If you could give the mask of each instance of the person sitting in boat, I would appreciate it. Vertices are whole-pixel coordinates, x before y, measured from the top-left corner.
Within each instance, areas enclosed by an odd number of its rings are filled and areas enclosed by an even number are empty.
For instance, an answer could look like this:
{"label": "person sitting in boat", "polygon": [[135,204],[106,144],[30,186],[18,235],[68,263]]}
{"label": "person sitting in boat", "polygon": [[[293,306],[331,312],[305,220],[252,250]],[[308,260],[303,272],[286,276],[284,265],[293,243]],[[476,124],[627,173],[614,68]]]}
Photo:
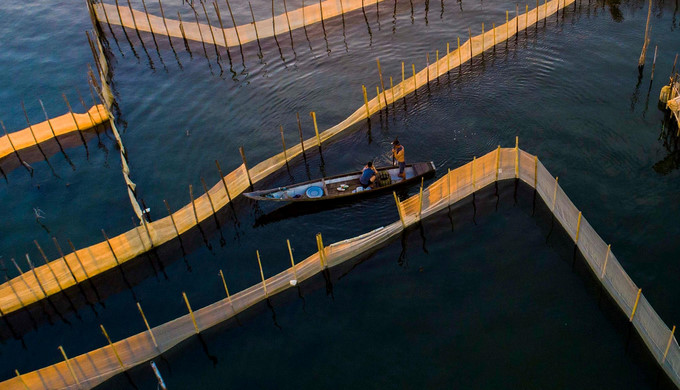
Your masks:
{"label": "person sitting in boat", "polygon": [[397,137],[393,142],[393,150],[392,148],[393,157],[398,163],[399,168],[399,172],[398,176],[403,179],[407,179],[404,172],[405,168],[405,151],[403,146],[400,143]]}
{"label": "person sitting in boat", "polygon": [[368,161],[362,170],[361,176],[359,180],[364,189],[370,189],[372,184],[374,183],[377,177],[378,172],[371,161]]}

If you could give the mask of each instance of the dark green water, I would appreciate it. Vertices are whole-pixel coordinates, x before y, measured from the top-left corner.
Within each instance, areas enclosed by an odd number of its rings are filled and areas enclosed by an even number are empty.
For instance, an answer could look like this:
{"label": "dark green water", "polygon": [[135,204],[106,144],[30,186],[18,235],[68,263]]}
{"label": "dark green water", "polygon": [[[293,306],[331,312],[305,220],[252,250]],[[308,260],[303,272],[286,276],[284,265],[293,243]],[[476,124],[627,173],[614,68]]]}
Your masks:
{"label": "dark green water", "polygon": [[[266,306],[252,312],[243,327],[226,326],[203,335],[210,354],[219,358],[215,368],[196,339],[185,343],[167,356],[172,371],[160,364],[172,388],[189,387],[197,377],[205,378],[205,387],[442,387],[654,387],[657,373],[625,348],[627,339],[614,317],[601,312],[583,277],[571,272],[569,261],[544,241],[545,232],[527,214],[509,207],[451,235],[447,217],[434,219],[425,226],[428,254],[423,252],[419,232],[412,232],[406,240],[408,264],[399,265],[400,242],[392,244],[334,283],[333,299],[326,297],[322,281],[305,294],[305,310],[295,296],[273,300],[280,331]],[[260,186],[267,186],[353,170],[372,157],[384,162],[390,140],[399,135],[411,160],[433,160],[442,172],[520,137],[520,146],[539,157],[614,252],[664,320],[671,325],[678,322],[678,208],[676,139],[664,143],[664,113],[656,108],[658,92],[668,76],[679,43],[675,2],[655,3],[651,46],[659,45],[655,79],[650,86],[650,64],[638,84],[636,67],[647,14],[642,3],[605,4],[583,2],[505,45],[423,89],[385,113],[324,147],[323,162],[315,152]],[[379,56],[384,75],[400,76],[401,61],[423,68],[426,52],[445,51],[445,44],[493,22],[501,23],[511,3],[427,3],[415,3],[413,24],[408,3],[398,2],[395,20],[392,3],[380,6],[380,28],[375,9],[367,10],[368,27],[361,12],[347,16],[345,37],[340,19],[326,22],[329,52],[320,25],[308,29],[309,45],[302,30],[293,34],[295,54],[287,37],[278,37],[285,64],[273,39],[263,41],[263,63],[259,62],[256,43],[245,47],[246,69],[233,49],[235,81],[223,57],[223,75],[209,46],[210,68],[200,44],[192,44],[190,57],[180,40],[173,41],[178,59],[166,41],[143,36],[145,48],[129,30],[137,59],[120,28],[113,28],[118,46],[106,28],[123,140],[129,154],[132,177],[153,218],[166,215],[163,198],[175,209],[189,202],[188,185],[201,188],[200,176],[211,185],[219,180],[213,160],[217,158],[226,172],[239,164],[238,146],[243,145],[252,164],[280,151],[279,123],[291,145],[297,137],[296,112],[300,112],[306,137],[314,134],[308,111],[316,111],[321,129],[336,124],[361,105],[361,83],[373,90],[379,82],[374,59]],[[0,348],[3,379],[59,361],[58,344],[73,356],[106,344],[97,327],[102,322],[115,340],[144,329],[133,305],[140,300],[152,326],[186,313],[180,292],[186,291],[195,308],[222,298],[218,269],[223,269],[232,292],[248,287],[259,279],[254,251],[260,249],[267,276],[284,269],[288,262],[285,238],[290,238],[297,258],[302,259],[315,249],[314,233],[322,231],[326,243],[348,238],[398,219],[390,195],[322,211],[290,209],[274,213],[271,206],[242,201],[223,213],[222,232],[208,233],[208,247],[198,233],[183,260],[178,243],[170,243],[157,258],[142,258],[126,271],[132,290],[117,274],[95,281],[105,305],[86,306],[78,290],[70,293],[80,319],[64,298],[55,303],[70,326],[57,315],[35,314],[36,329],[29,318],[17,320],[26,349],[3,328],[5,343]],[[52,258],[58,256],[49,241],[53,235],[81,247],[101,241],[100,228],[115,236],[133,225],[117,152],[109,134],[89,141],[89,160],[82,146],[66,150],[77,169],[73,171],[60,152],[48,159],[58,178],[45,162],[33,162],[34,176],[19,168],[7,173],[7,183],[0,184],[0,250],[3,260],[40,257],[32,242],[36,238]],[[75,88],[87,97],[86,64],[92,62],[84,31],[91,26],[83,3],[0,5],[0,31],[3,35],[0,116],[10,131],[26,127],[19,101],[24,100],[31,121],[41,121],[40,97],[52,116],[66,111],[60,95],[65,92],[73,105],[78,99]],[[130,374],[140,387],[154,384],[147,365]],[[233,4],[238,21],[248,21],[245,4]],[[267,2],[254,5],[257,19],[268,16]],[[189,8],[178,3],[166,5],[166,13],[179,8],[188,19]],[[124,376],[109,384],[113,387],[128,387]],[[36,223],[33,208],[43,210],[45,218]]]}

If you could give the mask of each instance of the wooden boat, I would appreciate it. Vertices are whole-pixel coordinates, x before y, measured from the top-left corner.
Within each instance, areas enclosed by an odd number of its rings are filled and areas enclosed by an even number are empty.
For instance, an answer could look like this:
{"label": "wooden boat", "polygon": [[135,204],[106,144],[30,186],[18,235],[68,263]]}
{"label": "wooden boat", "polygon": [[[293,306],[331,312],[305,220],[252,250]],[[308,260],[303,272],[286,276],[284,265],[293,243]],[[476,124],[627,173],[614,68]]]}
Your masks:
{"label": "wooden boat", "polygon": [[411,164],[407,164],[404,171],[406,175],[405,179],[398,177],[399,168],[394,166],[384,167],[378,167],[378,177],[369,189],[364,189],[359,180],[361,172],[348,173],[295,184],[288,186],[244,193],[246,197],[256,200],[286,202],[305,202],[347,198],[353,196],[359,196],[389,189],[398,186],[407,184],[417,180],[426,175],[433,174],[435,170],[434,162],[419,162]]}

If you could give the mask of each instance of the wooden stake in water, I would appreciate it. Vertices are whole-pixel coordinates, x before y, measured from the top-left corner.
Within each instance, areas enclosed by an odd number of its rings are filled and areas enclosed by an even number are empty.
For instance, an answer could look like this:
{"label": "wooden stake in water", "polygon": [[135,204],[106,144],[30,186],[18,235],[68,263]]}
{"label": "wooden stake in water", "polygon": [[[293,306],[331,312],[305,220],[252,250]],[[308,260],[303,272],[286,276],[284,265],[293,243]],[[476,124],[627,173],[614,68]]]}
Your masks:
{"label": "wooden stake in water", "polygon": [[436,51],[436,79],[440,78],[439,77],[439,53],[437,49]]}
{"label": "wooden stake in water", "polygon": [[641,53],[638,64],[638,68],[641,70],[644,67],[647,47],[650,41],[649,36],[650,26],[650,22],[652,7],[652,2],[653,1],[649,0],[648,12],[645,31],[643,47]]}
{"label": "wooden stake in water", "polygon": [[448,41],[446,45],[447,51],[446,49],[447,67],[447,73],[449,72],[450,68],[450,45]]}
{"label": "wooden stake in water", "polygon": [[287,245],[291,261],[291,267],[293,271],[296,283],[297,283],[298,278],[296,270],[296,268],[293,255],[292,253],[292,249],[290,244],[290,240],[288,238],[287,240]]}
{"label": "wooden stake in water", "polygon": [[419,194],[419,207],[418,218],[421,219],[423,203],[423,191],[424,181],[424,177],[421,177],[421,182]]}
{"label": "wooden stake in water", "polygon": [[259,250],[256,250],[256,254],[258,262],[260,272],[262,281],[263,288],[265,296],[266,297],[268,298],[268,295],[266,283],[263,272],[263,270],[259,253]]}
{"label": "wooden stake in water", "polygon": [[481,23],[481,27],[482,45],[481,52],[483,53],[485,50],[485,36],[484,23]]}
{"label": "wooden stake in water", "polygon": [[370,118],[370,113],[367,96],[367,91],[365,86],[363,84],[362,87],[363,96],[365,104],[367,119]]}
{"label": "wooden stake in water", "polygon": [[658,44],[655,48],[653,62],[651,74],[650,82],[653,81],[655,68],[655,64],[657,56],[657,54]]}
{"label": "wooden stake in water", "polygon": [[393,193],[399,216],[403,228],[405,229],[406,227],[404,219],[402,213],[400,202],[397,196],[395,191],[393,191]]}
{"label": "wooden stake in water", "polygon": [[641,294],[641,288],[640,288],[637,293],[636,299],[630,316],[629,321],[632,322],[638,305]]}
{"label": "wooden stake in water", "polygon": [[376,86],[376,97],[378,102],[379,110],[380,112],[382,109],[382,104],[380,100],[380,87],[378,86]]}
{"label": "wooden stake in water", "polygon": [[288,160],[286,147],[285,140],[284,136],[283,129],[282,125],[280,125],[280,131],[282,142],[283,151],[284,155],[284,160],[285,158],[286,163],[288,163]]}
{"label": "wooden stake in water", "polygon": [[412,69],[414,84],[414,92],[416,92],[418,87],[417,84],[415,68],[415,66],[416,65],[412,64]]}
{"label": "wooden stake in water", "polygon": [[299,112],[296,112],[296,117],[298,126],[300,141],[301,149],[304,156],[305,154],[304,142],[300,119]]}
{"label": "wooden stake in water", "polygon": [[583,212],[579,211],[576,230],[575,243],[578,244],[579,237],[580,231],[581,222],[582,218],[582,213]]}
{"label": "wooden stake in water", "polygon": [[493,35],[493,40],[494,50],[495,52],[496,40],[496,32],[495,23],[492,23]]}
{"label": "wooden stake in water", "polygon": [[174,229],[178,238],[181,240],[179,231],[178,230],[177,226],[174,219],[173,213],[172,213],[166,200],[163,200],[169,216],[170,216]]}
{"label": "wooden stake in water", "polygon": [[200,222],[198,218],[197,211],[195,204],[193,193],[193,189],[191,184],[190,183],[189,188],[190,198],[196,223],[198,225]]}
{"label": "wooden stake in water", "polygon": [[321,141],[316,118],[316,115],[314,111],[313,110],[310,114],[313,120],[314,127],[317,140],[319,149],[321,149]]}
{"label": "wooden stake in water", "polygon": [[248,180],[250,187],[254,186],[253,185],[250,175],[248,165],[247,166],[247,161],[244,150],[243,146],[240,146],[239,149],[240,154],[242,158],[243,163],[245,168]]}
{"label": "wooden stake in water", "polygon": [[320,259],[320,263],[323,269],[327,268],[327,265],[325,253],[325,248],[323,242],[321,233],[317,233],[316,238],[317,242],[317,246]]}
{"label": "wooden stake in water", "polygon": [[58,348],[61,353],[68,368],[72,376],[78,387],[80,389],[81,385],[70,362],[61,344]]}
{"label": "wooden stake in water", "polygon": [[674,325],[671,331],[669,338],[663,357],[661,365],[662,363],[662,366],[665,362],[666,358],[674,337],[674,333],[676,328],[676,326]]}
{"label": "wooden stake in water", "polygon": [[426,53],[426,80],[428,85],[430,81],[430,77],[429,66],[430,66],[429,59],[429,53]]}
{"label": "wooden stake in water", "polygon": [[468,41],[470,49],[470,64],[472,67],[473,49],[473,44],[471,32],[471,28],[468,28],[469,34],[469,39]]}
{"label": "wooden stake in water", "polygon": [[19,372],[15,368],[15,373],[18,378],[19,379],[26,390],[30,390],[30,389]]}
{"label": "wooden stake in water", "polygon": [[460,48],[460,37],[457,37],[457,48],[459,59],[459,70],[462,65],[462,56]]}
{"label": "wooden stake in water", "polygon": [[193,312],[185,292],[182,292],[183,298],[187,307],[195,329],[196,334],[200,334],[199,329]]}
{"label": "wooden stake in water", "polygon": [[376,59],[379,76],[382,90],[383,90],[383,95],[385,103],[385,107],[387,108],[387,102],[386,95],[381,68],[379,60],[380,59]]}
{"label": "wooden stake in water", "polygon": [[111,340],[103,325],[100,324],[100,328],[103,334],[107,340],[113,352],[121,367],[125,370],[125,366],[117,350]]}
{"label": "wooden stake in water", "polygon": [[150,327],[146,317],[143,311],[139,302],[137,302],[137,307],[141,315],[147,329],[154,345],[158,350],[158,345],[154,335],[151,328]]}
{"label": "wooden stake in water", "polygon": [[232,199],[231,198],[227,184],[225,178],[223,174],[219,163],[218,160],[215,160],[215,163],[226,193],[228,201],[231,203]]}

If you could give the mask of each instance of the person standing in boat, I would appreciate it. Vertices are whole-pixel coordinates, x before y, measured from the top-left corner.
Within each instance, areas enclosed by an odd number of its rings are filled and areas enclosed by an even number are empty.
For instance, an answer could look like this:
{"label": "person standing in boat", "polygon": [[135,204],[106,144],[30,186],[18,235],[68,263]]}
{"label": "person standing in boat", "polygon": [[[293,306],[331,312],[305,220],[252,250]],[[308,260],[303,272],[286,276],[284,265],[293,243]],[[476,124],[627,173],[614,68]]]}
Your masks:
{"label": "person standing in boat", "polygon": [[405,169],[405,151],[404,146],[400,144],[400,143],[397,137],[392,143],[393,147],[392,152],[394,158],[398,164],[399,168],[399,172],[398,176],[405,180],[406,178],[404,171]]}
{"label": "person standing in boat", "polygon": [[370,189],[371,185],[375,182],[378,173],[372,162],[369,160],[362,170],[361,176],[359,180],[364,189]]}

